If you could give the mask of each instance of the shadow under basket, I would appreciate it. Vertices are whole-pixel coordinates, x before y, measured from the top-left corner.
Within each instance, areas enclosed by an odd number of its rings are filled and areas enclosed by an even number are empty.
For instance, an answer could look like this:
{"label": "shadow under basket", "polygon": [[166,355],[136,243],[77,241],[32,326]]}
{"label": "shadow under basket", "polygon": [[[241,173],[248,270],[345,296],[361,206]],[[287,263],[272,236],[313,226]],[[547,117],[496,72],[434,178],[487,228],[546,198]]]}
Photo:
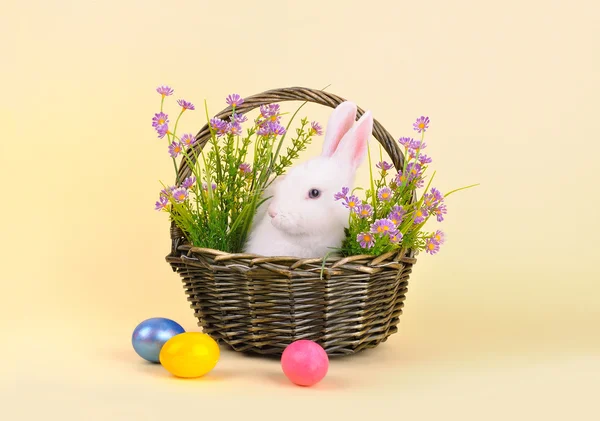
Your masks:
{"label": "shadow under basket", "polygon": [[[350,355],[365,349],[376,347],[397,331],[406,296],[409,277],[416,260],[413,250],[401,250],[377,256],[367,255],[344,257],[302,259],[295,257],[266,257],[242,253],[234,254],[217,250],[194,247],[188,243],[180,229],[172,223],[170,228],[172,249],[166,260],[182,279],[185,292],[202,330],[219,342],[239,352],[279,356],[291,342],[302,339],[312,340],[320,344],[330,356]],[[273,90],[245,98],[244,103],[236,108],[236,112],[244,114],[262,105],[286,101],[312,102],[333,108],[346,100],[338,96],[318,90],[294,87]],[[404,156],[393,138],[375,119],[372,134],[382,144],[397,170],[403,170]],[[197,135],[194,149],[201,150],[211,137],[206,124]],[[183,160],[177,180],[183,180],[192,172]],[[232,110],[230,106],[214,116],[227,119]],[[357,119],[365,112],[358,107]]]}

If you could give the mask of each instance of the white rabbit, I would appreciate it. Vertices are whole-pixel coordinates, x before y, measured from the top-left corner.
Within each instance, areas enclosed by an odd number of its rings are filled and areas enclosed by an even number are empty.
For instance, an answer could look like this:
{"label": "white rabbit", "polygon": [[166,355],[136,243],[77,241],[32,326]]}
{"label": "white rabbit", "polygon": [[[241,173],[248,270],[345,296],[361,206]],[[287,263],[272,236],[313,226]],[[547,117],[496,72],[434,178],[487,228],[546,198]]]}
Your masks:
{"label": "white rabbit", "polygon": [[353,188],[356,170],[364,160],[373,126],[373,119],[370,111],[365,112],[356,123],[357,106],[351,102],[347,101],[339,105],[330,116],[321,155],[291,168],[283,175],[278,177],[265,192],[265,197],[273,196],[262,204],[256,215],[245,248],[245,252],[265,256],[292,256],[302,258],[321,258],[342,246],[349,217],[349,211],[341,202],[334,199],[334,195],[344,187]]}

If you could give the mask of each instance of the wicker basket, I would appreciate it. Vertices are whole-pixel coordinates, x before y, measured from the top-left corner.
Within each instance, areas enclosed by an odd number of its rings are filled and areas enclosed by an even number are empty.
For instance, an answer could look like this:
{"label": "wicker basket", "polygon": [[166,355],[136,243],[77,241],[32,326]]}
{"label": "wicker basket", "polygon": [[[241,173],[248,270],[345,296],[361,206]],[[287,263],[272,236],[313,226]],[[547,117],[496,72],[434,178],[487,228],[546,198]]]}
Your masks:
{"label": "wicker basket", "polygon": [[[409,276],[416,261],[413,250],[404,250],[376,256],[329,257],[323,266],[323,259],[302,259],[291,257],[266,257],[247,254],[233,254],[217,250],[193,247],[188,243],[179,229],[171,224],[172,251],[165,259],[181,277],[188,300],[202,330],[219,342],[224,343],[236,351],[279,356],[290,342],[301,339],[310,339],[320,344],[330,356],[349,355],[385,342],[390,335],[396,332],[406,295]],[[237,113],[246,113],[264,104],[286,101],[306,101],[334,108],[345,100],[341,97],[318,90],[294,87],[267,91],[257,95],[246,97],[244,103],[235,109]],[[403,169],[404,157],[393,137],[375,120],[372,135],[382,144],[397,170]],[[201,150],[210,138],[209,128],[206,124],[196,136],[195,150]],[[192,174],[184,160],[178,175],[178,181]],[[231,114],[231,106],[215,116],[224,119]],[[357,118],[365,112],[359,108]]]}

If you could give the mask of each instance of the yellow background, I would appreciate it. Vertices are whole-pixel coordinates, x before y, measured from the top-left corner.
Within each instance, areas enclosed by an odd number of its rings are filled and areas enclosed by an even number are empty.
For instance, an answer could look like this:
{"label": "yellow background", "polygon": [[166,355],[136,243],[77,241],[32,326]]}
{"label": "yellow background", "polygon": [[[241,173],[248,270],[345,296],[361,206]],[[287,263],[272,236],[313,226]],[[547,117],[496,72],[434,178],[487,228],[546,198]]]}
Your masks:
{"label": "yellow background", "polygon": [[[596,1],[315,1],[291,2],[29,1],[3,0],[1,9],[0,170],[3,185],[1,215],[1,384],[5,419],[201,419],[210,413],[228,420],[240,415],[284,419],[307,415],[328,419],[378,417],[420,419],[598,419],[598,407],[592,400],[600,387],[598,173],[598,123],[600,76],[600,8]],[[157,367],[142,363],[130,347],[131,330],[143,319],[155,316],[173,317],[191,331],[197,328],[178,278],[163,260],[170,248],[167,217],[152,210],[160,185],[173,179],[165,141],[157,139],[150,122],[160,103],[155,88],[164,83],[176,89],[166,108],[174,111],[175,99],[183,97],[195,103],[198,110],[184,115],[179,132],[196,132],[205,122],[201,107],[205,98],[214,113],[222,108],[227,93],[251,94],[286,86],[324,87],[373,111],[375,117],[396,137],[413,135],[411,124],[421,114],[432,118],[427,140],[438,187],[444,191],[476,182],[481,186],[451,196],[445,229],[449,239],[438,256],[421,255],[412,275],[400,332],[375,351],[333,362],[328,376],[316,389],[293,388],[282,377],[277,362],[240,356],[227,351],[210,377],[188,382],[173,380]],[[305,110],[325,124],[329,110],[314,106]],[[306,154],[316,154],[320,145],[317,141]],[[335,409],[346,397],[351,402]]]}

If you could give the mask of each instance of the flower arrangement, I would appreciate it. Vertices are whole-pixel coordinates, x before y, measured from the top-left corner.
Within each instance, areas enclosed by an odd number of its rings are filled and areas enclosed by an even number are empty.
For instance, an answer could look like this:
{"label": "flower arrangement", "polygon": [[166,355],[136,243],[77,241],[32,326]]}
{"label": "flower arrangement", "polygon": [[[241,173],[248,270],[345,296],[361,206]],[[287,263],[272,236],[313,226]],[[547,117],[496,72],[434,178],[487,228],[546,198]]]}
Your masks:
{"label": "flower arrangement", "polygon": [[335,195],[335,199],[341,201],[341,205],[350,209],[348,228],[346,230],[346,238],[340,250],[342,255],[347,256],[362,254],[380,255],[390,251],[403,249],[422,250],[432,255],[436,254],[445,241],[445,233],[438,229],[432,232],[422,229],[432,216],[439,222],[444,221],[444,216],[447,212],[445,198],[454,192],[472,187],[477,185],[466,186],[443,194],[434,187],[430,188],[435,172],[433,174],[420,198],[416,192],[425,185],[425,174],[432,159],[422,152],[426,148],[425,135],[430,123],[429,117],[421,116],[413,124],[413,129],[420,134],[420,140],[402,136],[398,141],[403,148],[405,163],[403,171],[390,172],[394,166],[383,159],[380,145],[380,160],[376,165],[379,174],[376,179],[373,174],[370,152],[368,156],[370,175],[370,188],[365,191],[365,198],[361,200],[355,193],[360,187],[350,192],[348,187],[344,187]]}
{"label": "flower arrangement", "polygon": [[175,186],[164,185],[155,204],[156,211],[167,212],[192,245],[199,247],[211,248],[233,253],[241,252],[248,235],[252,219],[258,206],[266,199],[263,194],[266,188],[294,162],[316,134],[322,136],[322,128],[318,122],[302,119],[289,146],[283,154],[282,147],[292,121],[301,107],[294,113],[287,126],[282,125],[282,113],[278,104],[261,105],[259,115],[245,132],[241,125],[249,120],[246,115],[238,114],[235,109],[245,102],[238,94],[230,94],[225,102],[232,107],[232,112],[228,119],[209,118],[208,110],[205,103],[206,116],[211,135],[208,143],[199,154],[193,147],[196,142],[195,135],[188,133],[178,136],[177,131],[178,124],[184,112],[195,110],[195,106],[182,98],[176,102],[181,108],[171,129],[169,115],[164,112],[164,98],[171,96],[175,90],[168,86],[159,86],[156,90],[161,96],[160,111],[153,116],[152,124],[159,138],[167,140],[169,154],[172,159],[176,177],[179,169],[175,158],[185,160],[193,174]]}
{"label": "flower arrangement", "polygon": [[[245,101],[239,94],[230,94],[225,101],[233,109],[227,119],[209,118],[208,108],[205,103],[206,117],[211,136],[206,146],[199,153],[195,149],[196,137],[190,133],[177,136],[178,123],[185,112],[195,110],[194,104],[183,99],[176,101],[180,108],[172,129],[169,116],[164,110],[165,99],[174,93],[170,86],[159,86],[156,90],[161,96],[160,110],[152,119],[152,125],[159,138],[167,140],[167,150],[172,159],[176,177],[179,170],[176,158],[184,159],[193,174],[176,186],[164,185],[154,206],[157,211],[167,212],[192,245],[235,253],[241,252],[247,239],[256,210],[268,198],[264,196],[265,189],[296,160],[315,135],[321,136],[324,132],[318,122],[302,118],[289,147],[282,153],[282,147],[291,124],[302,105],[294,112],[287,126],[282,126],[282,113],[278,104],[261,105],[259,115],[244,132],[242,125],[249,117],[235,112]],[[395,250],[408,249],[436,254],[445,241],[443,230],[427,231],[423,227],[432,217],[441,223],[448,209],[444,199],[454,192],[475,186],[463,187],[444,194],[431,185],[435,171],[419,199],[417,191],[425,186],[425,174],[433,159],[422,152],[426,148],[425,135],[430,123],[429,117],[421,116],[412,124],[420,138],[401,137],[398,141],[403,149],[405,160],[404,170],[392,172],[393,165],[385,161],[380,145],[380,159],[375,166],[378,170],[378,177],[374,176],[369,147],[368,155],[370,184],[362,200],[355,191],[365,189],[357,187],[351,191],[346,185],[333,198],[350,210],[345,240],[337,251],[343,256],[364,254],[379,255]]]}

